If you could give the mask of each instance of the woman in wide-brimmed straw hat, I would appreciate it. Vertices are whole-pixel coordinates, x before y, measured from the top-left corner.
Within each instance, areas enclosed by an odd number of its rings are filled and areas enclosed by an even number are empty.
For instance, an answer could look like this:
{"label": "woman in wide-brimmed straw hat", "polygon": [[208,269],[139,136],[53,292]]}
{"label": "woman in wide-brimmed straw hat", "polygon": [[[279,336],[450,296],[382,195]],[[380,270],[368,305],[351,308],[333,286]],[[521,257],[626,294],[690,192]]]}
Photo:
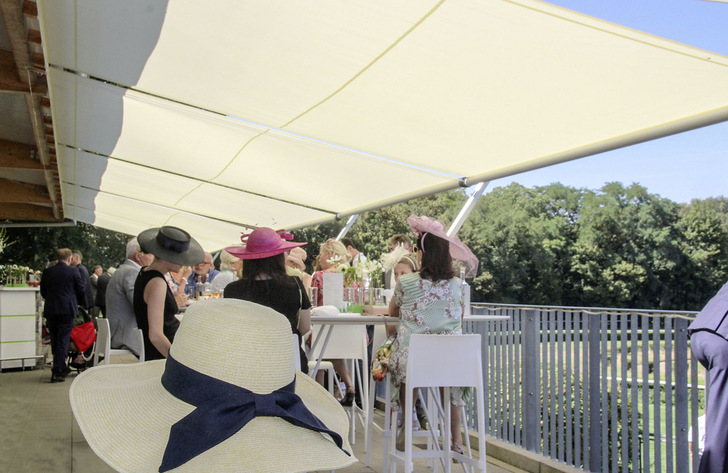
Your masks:
{"label": "woman in wide-brimmed straw hat", "polygon": [[69,392],[72,409],[81,431],[96,454],[113,468],[122,472],[218,472],[294,473],[345,468],[356,461],[347,440],[348,420],[344,411],[324,389],[307,376],[295,370],[291,354],[291,338],[288,320],[274,310],[251,302],[231,299],[211,299],[194,303],[187,311],[167,359],[144,363],[107,365],[88,370],[77,377]]}
{"label": "woman in wide-brimmed straw hat", "polygon": [[[283,314],[289,321],[292,333],[298,334],[300,346],[302,336],[310,331],[310,303],[307,292],[300,278],[286,274],[285,253],[290,250],[306,244],[292,241],[293,235],[282,230],[278,231],[266,227],[262,227],[240,237],[245,246],[234,246],[226,248],[229,253],[244,260],[242,278],[226,286],[223,294],[225,298],[234,298],[247,300],[270,307]],[[299,349],[302,371],[308,373],[308,361],[303,349]]]}
{"label": "woman in wide-brimmed straw hat", "polygon": [[[461,322],[463,303],[460,278],[456,278],[452,259],[457,259],[466,266],[466,275],[473,276],[477,270],[477,257],[455,236],[448,236],[443,222],[424,216],[420,217],[412,215],[407,220],[417,240],[412,249],[418,259],[419,271],[402,275],[396,284],[394,294],[389,307],[389,315],[400,318],[398,334],[390,356],[389,365],[393,387],[392,393],[393,401],[405,409],[413,406],[404,406],[405,390],[400,387],[406,383],[406,371],[409,341],[412,334],[462,334]],[[452,449],[462,454],[462,439],[460,429],[460,406],[464,405],[465,391],[461,388],[452,388],[451,421]],[[403,450],[403,435],[398,431],[397,448]]]}
{"label": "woman in wide-brimmed straw hat", "polygon": [[193,266],[204,260],[204,253],[200,245],[185,231],[177,227],[163,226],[142,231],[137,238],[140,247],[143,252],[154,255],[154,259],[150,265],[141,269],[135,282],[133,304],[137,325],[143,331],[145,360],[165,359],[180,323],[174,315],[179,311],[177,303],[165,277],[168,272],[179,272],[182,266]]}

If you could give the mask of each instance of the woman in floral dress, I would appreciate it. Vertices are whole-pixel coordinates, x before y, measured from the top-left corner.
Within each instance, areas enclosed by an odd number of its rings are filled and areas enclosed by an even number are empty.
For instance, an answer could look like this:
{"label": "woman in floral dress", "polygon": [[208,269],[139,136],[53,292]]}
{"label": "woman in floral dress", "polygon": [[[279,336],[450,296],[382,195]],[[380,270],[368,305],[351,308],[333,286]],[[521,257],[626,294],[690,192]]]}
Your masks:
{"label": "woman in floral dress", "polygon": [[[419,273],[403,274],[395,287],[394,295],[389,308],[389,315],[400,318],[398,336],[395,342],[389,365],[393,387],[393,400],[404,408],[405,390],[400,388],[406,383],[406,372],[409,342],[412,334],[462,334],[461,319],[463,310],[460,279],[455,277],[455,271],[452,261],[454,256],[468,265],[468,273],[473,274],[477,265],[477,259],[468,248],[455,237],[448,237],[442,222],[424,217],[411,216],[407,219],[418,240],[413,249],[417,256],[420,267]],[[460,407],[465,405],[463,388],[452,388],[451,393],[451,419],[452,449],[462,454],[462,439],[460,429]]]}

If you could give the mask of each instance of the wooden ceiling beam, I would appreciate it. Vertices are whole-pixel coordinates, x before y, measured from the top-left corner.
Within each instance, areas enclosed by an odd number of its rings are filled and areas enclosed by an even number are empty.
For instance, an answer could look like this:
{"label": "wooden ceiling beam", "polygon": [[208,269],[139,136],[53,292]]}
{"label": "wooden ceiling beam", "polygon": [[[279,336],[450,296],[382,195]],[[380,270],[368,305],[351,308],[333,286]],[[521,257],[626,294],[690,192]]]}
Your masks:
{"label": "wooden ceiling beam", "polygon": [[0,139],[0,167],[5,168],[39,170],[43,170],[42,164],[37,158],[37,148],[34,146]]}
{"label": "wooden ceiling beam", "polygon": [[52,206],[52,199],[46,194],[44,194],[45,188],[40,186],[25,184],[6,179],[0,178],[0,203],[3,203],[3,207],[7,203],[19,203],[38,204]]}
{"label": "wooden ceiling beam", "polygon": [[0,219],[17,220],[45,221],[54,222],[62,220],[62,218],[55,217],[54,213],[50,207],[36,205],[24,203],[17,204],[11,203],[0,206]]}
{"label": "wooden ceiling beam", "polygon": [[[42,37],[39,31],[30,29],[26,32],[26,20],[24,15],[33,16],[33,5],[28,4],[25,11],[18,0],[0,0],[0,7],[13,51],[17,80],[29,83],[29,92],[33,90],[38,74],[31,72],[32,64],[32,50],[30,44],[42,45]],[[30,93],[24,96],[30,117],[35,141],[39,154],[40,160],[45,169],[45,178],[48,194],[53,203],[52,212],[53,218],[57,219],[61,218],[62,201],[56,197],[59,195],[58,188],[49,169],[52,165],[50,162],[49,151],[44,128],[42,107],[46,104],[50,109],[50,102],[47,97],[47,84],[45,93],[40,96]],[[21,3],[27,4],[27,0]],[[46,82],[44,76],[42,82]]]}
{"label": "wooden ceiling beam", "polygon": [[23,3],[23,10],[22,8],[23,15],[34,18],[37,18],[38,14],[37,2],[30,0],[24,0]]}
{"label": "wooden ceiling beam", "polygon": [[[11,93],[31,93],[27,77],[21,78],[18,74],[18,70],[16,66],[16,58],[13,52],[0,50],[0,91]],[[32,94],[43,96],[48,96],[48,87],[45,78],[32,81]]]}

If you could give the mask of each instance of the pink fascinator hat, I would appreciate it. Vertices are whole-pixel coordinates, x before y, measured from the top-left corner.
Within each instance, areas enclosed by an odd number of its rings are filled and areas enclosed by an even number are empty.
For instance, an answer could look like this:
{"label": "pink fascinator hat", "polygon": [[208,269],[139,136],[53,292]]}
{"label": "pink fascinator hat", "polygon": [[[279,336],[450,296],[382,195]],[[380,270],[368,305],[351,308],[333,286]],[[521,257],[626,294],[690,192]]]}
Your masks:
{"label": "pink fascinator hat", "polygon": [[241,239],[245,246],[234,246],[225,248],[225,250],[237,258],[246,259],[259,259],[274,256],[292,249],[307,244],[304,242],[292,242],[293,235],[283,230],[276,231],[267,227],[262,227],[255,229],[251,234],[242,234]]}
{"label": "pink fascinator hat", "polygon": [[420,242],[420,249],[426,252],[426,248],[422,248],[422,237],[427,233],[443,239],[449,242],[449,250],[452,258],[459,261],[464,264],[466,270],[465,277],[473,277],[476,275],[478,266],[478,259],[466,244],[461,242],[457,236],[449,236],[445,226],[441,221],[425,216],[420,216],[412,215],[407,218],[407,222]]}

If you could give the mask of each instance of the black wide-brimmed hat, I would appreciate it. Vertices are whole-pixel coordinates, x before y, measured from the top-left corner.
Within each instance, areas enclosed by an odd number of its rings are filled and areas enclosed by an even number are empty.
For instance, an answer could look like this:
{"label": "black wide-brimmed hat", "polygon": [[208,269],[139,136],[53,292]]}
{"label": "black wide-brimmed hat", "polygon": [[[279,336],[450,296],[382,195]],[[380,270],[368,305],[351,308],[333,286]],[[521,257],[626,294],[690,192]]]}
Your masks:
{"label": "black wide-brimmed hat", "polygon": [[204,261],[204,251],[197,241],[193,238],[185,231],[179,228],[171,226],[162,226],[148,229],[140,233],[137,238],[139,244],[142,250],[168,262],[185,266],[194,266]]}

